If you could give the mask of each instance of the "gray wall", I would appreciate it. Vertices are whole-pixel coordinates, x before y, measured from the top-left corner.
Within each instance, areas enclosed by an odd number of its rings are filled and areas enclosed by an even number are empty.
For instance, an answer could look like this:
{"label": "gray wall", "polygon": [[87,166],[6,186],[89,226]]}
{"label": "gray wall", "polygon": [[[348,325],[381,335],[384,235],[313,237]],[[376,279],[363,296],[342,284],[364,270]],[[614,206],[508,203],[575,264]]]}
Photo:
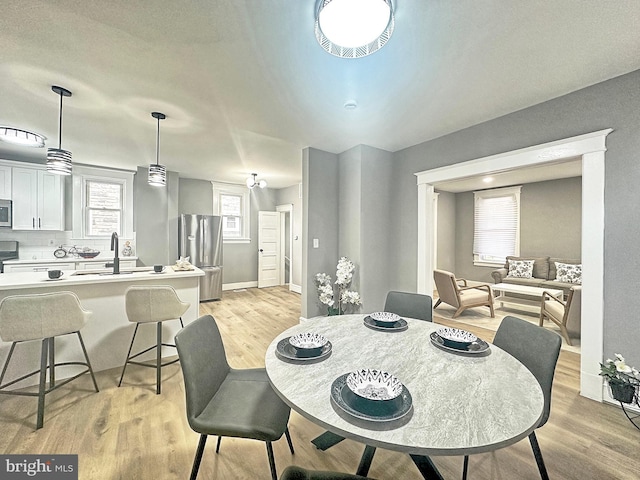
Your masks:
{"label": "gray wall", "polygon": [[625,354],[630,365],[640,365],[640,332],[637,327],[637,319],[640,315],[640,301],[635,294],[635,288],[640,282],[640,255],[637,248],[640,226],[635,206],[640,204],[640,163],[637,156],[640,151],[640,71],[636,71],[529,108],[394,153],[392,216],[388,224],[404,227],[401,235],[396,228],[393,242],[396,258],[391,274],[397,287],[409,290],[416,290],[417,228],[417,193],[415,173],[437,167],[527,147],[609,128],[615,129],[607,138],[605,177],[604,334],[604,355],[610,356],[617,352]]}
{"label": "gray wall", "polygon": [[148,171],[146,167],[138,167],[134,180],[134,229],[136,233],[136,251],[139,265],[146,265],[161,264],[166,265],[174,263],[177,258],[177,250],[178,184],[178,174],[174,172],[167,172],[167,187],[157,187],[151,186],[147,183]]}
{"label": "gray wall", "polygon": [[[335,282],[336,261],[342,256],[346,256],[356,264],[354,279],[350,288],[359,292],[362,300],[360,311],[367,312],[382,309],[389,284],[390,257],[391,233],[384,223],[389,217],[391,198],[391,186],[388,180],[392,173],[392,153],[366,146],[357,146],[337,156],[310,148],[307,165],[311,179],[309,204],[313,206],[306,217],[309,233],[308,242],[311,246],[313,238],[320,238],[320,248],[309,250],[310,259],[323,268],[308,266],[307,275],[311,289],[304,290],[308,311],[302,313],[303,317],[313,316],[326,313],[326,307],[318,307],[317,292],[312,280],[315,274],[321,272],[330,274]],[[330,237],[329,248],[324,250],[322,238],[314,237],[313,231],[321,231],[325,237]]]}
{"label": "gray wall", "polygon": [[207,181],[185,178],[180,178],[179,183],[179,214],[190,214],[213,215],[213,190],[211,181]]}
{"label": "gray wall", "polygon": [[[303,171],[303,264],[301,316],[307,318],[326,313],[326,307],[321,307],[318,302],[314,278],[315,274],[321,272],[329,273],[334,277],[339,252],[338,245],[339,190],[338,185],[339,172],[337,155],[311,148],[303,149],[302,167]],[[312,248],[314,238],[319,240],[319,248]]]}
{"label": "gray wall", "polygon": [[[521,185],[521,230],[520,255],[525,256],[547,256],[568,259],[581,259],[581,201],[582,188],[581,177],[569,178]],[[455,237],[455,267],[453,271],[457,277],[486,282],[493,283],[491,275],[494,267],[478,267],[473,265],[474,195],[472,191],[456,194]],[[438,216],[438,233],[442,224]]]}

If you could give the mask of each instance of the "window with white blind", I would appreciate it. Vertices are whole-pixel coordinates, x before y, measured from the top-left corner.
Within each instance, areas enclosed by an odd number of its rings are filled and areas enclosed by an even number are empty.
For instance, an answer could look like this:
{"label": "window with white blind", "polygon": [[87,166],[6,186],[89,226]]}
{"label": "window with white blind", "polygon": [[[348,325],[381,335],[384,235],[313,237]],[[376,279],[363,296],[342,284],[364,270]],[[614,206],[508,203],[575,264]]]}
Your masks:
{"label": "window with white blind", "polygon": [[248,243],[250,240],[250,202],[249,189],[243,185],[236,185],[212,182],[213,188],[214,214],[222,216],[222,225],[223,241],[227,243]]}
{"label": "window with white blind", "polygon": [[504,264],[506,256],[511,255],[518,256],[520,247],[520,196],[521,186],[511,187],[474,192],[474,241],[473,245],[474,265],[481,266],[495,266]]}

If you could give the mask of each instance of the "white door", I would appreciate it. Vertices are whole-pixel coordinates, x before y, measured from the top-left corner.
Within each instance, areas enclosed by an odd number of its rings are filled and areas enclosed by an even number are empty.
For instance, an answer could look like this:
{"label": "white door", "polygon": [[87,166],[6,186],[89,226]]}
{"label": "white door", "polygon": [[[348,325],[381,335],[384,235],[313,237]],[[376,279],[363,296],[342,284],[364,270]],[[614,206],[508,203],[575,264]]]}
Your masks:
{"label": "white door", "polygon": [[280,285],[280,212],[273,212],[259,211],[258,266],[258,288]]}

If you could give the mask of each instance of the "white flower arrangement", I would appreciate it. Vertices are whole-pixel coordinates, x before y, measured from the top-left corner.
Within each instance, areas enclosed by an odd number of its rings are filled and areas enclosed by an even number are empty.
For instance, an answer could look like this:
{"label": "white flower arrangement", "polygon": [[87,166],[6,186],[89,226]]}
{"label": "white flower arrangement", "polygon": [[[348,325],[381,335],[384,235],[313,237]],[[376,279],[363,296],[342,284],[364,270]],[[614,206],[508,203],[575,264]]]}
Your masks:
{"label": "white flower arrangement", "polygon": [[355,270],[355,265],[346,257],[341,257],[338,262],[337,267],[335,284],[338,288],[337,297],[337,303],[334,296],[334,289],[331,276],[325,273],[318,273],[314,276],[318,292],[318,296],[320,303],[327,306],[329,315],[340,315],[346,312],[347,309],[361,305],[361,299],[359,293],[348,289],[353,279],[353,274]]}
{"label": "white flower arrangement", "polygon": [[640,381],[640,373],[637,369],[626,364],[624,357],[620,353],[615,353],[615,360],[609,359],[608,358],[604,364],[601,363],[601,370],[600,375],[606,378],[609,383],[637,383],[633,380]]}

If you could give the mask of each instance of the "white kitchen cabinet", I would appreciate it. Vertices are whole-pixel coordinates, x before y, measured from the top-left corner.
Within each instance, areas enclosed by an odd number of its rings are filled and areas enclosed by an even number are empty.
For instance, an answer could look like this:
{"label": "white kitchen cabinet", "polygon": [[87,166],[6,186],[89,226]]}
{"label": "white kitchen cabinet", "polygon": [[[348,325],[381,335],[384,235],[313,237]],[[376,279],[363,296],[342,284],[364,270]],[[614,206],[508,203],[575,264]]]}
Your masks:
{"label": "white kitchen cabinet", "polygon": [[4,273],[27,272],[45,272],[49,270],[75,270],[75,263],[69,263],[52,262],[48,263],[19,264],[4,264]]}
{"label": "white kitchen cabinet", "polygon": [[62,176],[50,173],[41,168],[21,167],[13,167],[12,172],[13,227],[14,230],[64,230],[64,180]]}
{"label": "white kitchen cabinet", "polygon": [[11,200],[11,185],[12,187],[11,178],[12,178],[11,171],[11,167],[9,166],[0,165],[0,199]]}

